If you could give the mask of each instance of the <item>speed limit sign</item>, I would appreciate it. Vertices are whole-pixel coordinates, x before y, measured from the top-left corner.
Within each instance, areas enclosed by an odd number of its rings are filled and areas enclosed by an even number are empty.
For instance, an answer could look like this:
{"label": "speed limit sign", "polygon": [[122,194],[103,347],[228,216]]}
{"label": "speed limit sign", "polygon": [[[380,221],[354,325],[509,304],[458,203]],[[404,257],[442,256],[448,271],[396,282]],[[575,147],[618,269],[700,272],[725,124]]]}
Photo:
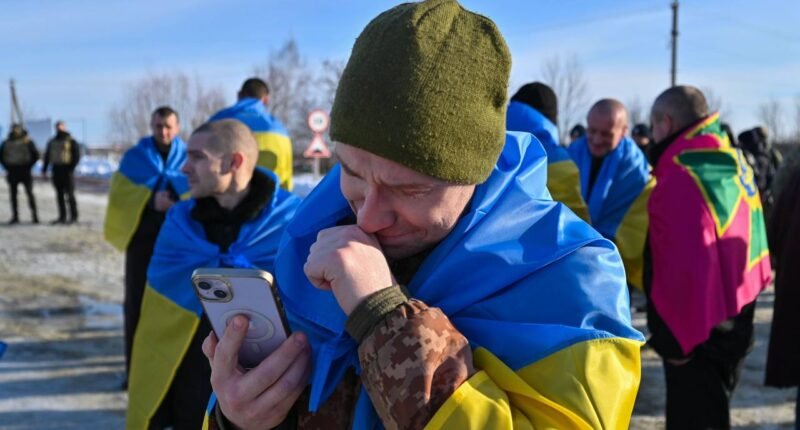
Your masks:
{"label": "speed limit sign", "polygon": [[308,120],[308,125],[311,130],[316,133],[324,133],[328,129],[329,125],[329,116],[325,111],[321,110],[315,110],[309,113]]}

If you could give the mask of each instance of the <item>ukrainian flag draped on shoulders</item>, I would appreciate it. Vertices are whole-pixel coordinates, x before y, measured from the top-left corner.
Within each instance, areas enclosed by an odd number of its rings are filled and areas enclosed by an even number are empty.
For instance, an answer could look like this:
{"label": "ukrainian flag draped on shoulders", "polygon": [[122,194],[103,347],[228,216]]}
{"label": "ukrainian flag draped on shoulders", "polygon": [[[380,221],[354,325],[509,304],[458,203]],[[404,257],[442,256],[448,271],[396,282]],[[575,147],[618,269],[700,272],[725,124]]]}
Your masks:
{"label": "ukrainian flag draped on shoulders", "polygon": [[259,148],[259,154],[258,165],[274,172],[280,179],[279,184],[281,188],[291,191],[293,186],[292,179],[293,171],[292,156],[293,158],[292,143],[286,129],[282,123],[268,111],[262,101],[254,98],[245,98],[240,100],[234,105],[220,111],[211,117],[210,121],[225,119],[236,119],[242,122],[250,128],[256,138]]}
{"label": "ukrainian flag draped on shoulders", "polygon": [[534,135],[545,149],[548,163],[547,172],[547,187],[551,194],[553,200],[563,203],[585,221],[590,222],[590,217],[586,203],[581,192],[580,175],[576,165],[565,148],[559,145],[559,136],[557,126],[537,110],[522,102],[512,101],[507,108],[506,126],[507,130],[512,131],[528,132]]}
{"label": "ukrainian flag draped on shoulders", "polygon": [[184,196],[189,191],[188,180],[180,170],[186,159],[186,144],[178,137],[171,142],[165,163],[152,137],[144,137],[123,155],[118,171],[113,174],[109,194],[109,198],[104,225],[104,238],[118,250],[123,251],[127,248],[139,225],[142,214],[153,193],[170,187],[180,196]]}
{"label": "ukrainian flag draped on shoulders", "polygon": [[[299,198],[277,187],[271,201],[256,219],[242,225],[238,238],[224,254],[217,245],[207,241],[202,225],[190,216],[196,201],[190,200],[176,204],[169,212],[159,235],[148,271],[148,280],[143,299],[140,322],[135,335],[129,382],[129,402],[126,424],[129,429],[148,429],[149,422],[165,395],[199,324],[203,309],[193,290],[191,275],[196,268],[230,267],[257,268],[272,272],[281,236],[288,221],[292,218],[299,203]],[[276,182],[278,178],[270,172],[265,172]]]}
{"label": "ukrainian flag draped on shoulders", "polygon": [[653,263],[653,274],[649,297],[659,315],[673,334],[684,353],[688,355],[697,345],[707,340],[714,326],[740,313],[742,307],[754,301],[756,297],[771,281],[772,275],[762,205],[752,170],[739,149],[732,147],[720,124],[718,114],[713,114],[691,127],[672,142],[658,159],[653,173],[658,181],[648,203],[650,215],[650,246]]}
{"label": "ukrainian flag draped on shoulders", "polygon": [[649,164],[645,156],[632,139],[624,136],[616,148],[605,156],[592,188],[588,188],[592,165],[592,156],[589,151],[587,137],[583,136],[568,147],[568,151],[580,170],[580,183],[582,194],[588,205],[592,226],[605,237],[615,242],[625,265],[628,284],[643,289],[644,250],[648,226],[647,201],[656,181],[651,177]]}
{"label": "ukrainian flag draped on shoulders", "polygon": [[[477,187],[469,209],[446,238],[432,250],[407,287],[411,296],[442,310],[471,344],[477,373],[462,385],[427,424],[430,429],[537,428],[627,428],[640,378],[640,347],[644,338],[631,325],[623,267],[615,247],[564,206],[552,200],[546,188],[547,159],[544,150],[526,133],[508,133],[504,150],[488,180]],[[314,368],[311,380],[310,409],[315,411],[330,395],[350,366],[359,371],[356,342],[344,331],[346,317],[330,292],[315,289],[303,274],[303,265],[319,231],[353,215],[339,188],[340,170],[337,166],[303,202],[294,221],[288,225],[276,263],[280,290],[292,330],[306,332],[311,342]],[[352,428],[373,429],[382,427],[366,392],[362,387]]]}

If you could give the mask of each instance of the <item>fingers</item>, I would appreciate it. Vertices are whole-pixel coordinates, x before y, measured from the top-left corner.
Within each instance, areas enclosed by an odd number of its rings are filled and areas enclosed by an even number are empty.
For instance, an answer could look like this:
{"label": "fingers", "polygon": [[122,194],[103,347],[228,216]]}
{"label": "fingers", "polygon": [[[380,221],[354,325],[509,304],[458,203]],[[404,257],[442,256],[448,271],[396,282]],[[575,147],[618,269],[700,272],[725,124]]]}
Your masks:
{"label": "fingers", "polygon": [[218,343],[216,336],[212,330],[204,341],[202,345],[202,351],[209,361],[209,365],[213,365],[214,354]]}
{"label": "fingers", "polygon": [[307,385],[308,380],[311,374],[311,356],[310,349],[306,348],[300,351],[300,352],[283,373],[268,390],[263,393],[256,401],[257,407],[264,407],[271,406],[277,410],[290,409],[297,399],[302,393]]}
{"label": "fingers", "polygon": [[[271,390],[289,382],[295,382],[301,378],[302,372],[298,373],[295,368],[298,363],[306,363],[310,354],[310,349],[307,338],[303,333],[295,332],[277,349],[273,352],[256,367],[250,370],[241,380],[240,393],[243,397],[255,397],[264,392],[267,388]],[[272,398],[272,403],[276,403],[284,397]],[[283,383],[275,385],[279,381],[289,377]]]}
{"label": "fingers", "polygon": [[240,315],[236,315],[227,326],[215,349],[212,367],[216,374],[215,376],[220,379],[228,379],[237,371],[238,365],[238,352],[246,335],[248,326],[248,319],[244,316]]}

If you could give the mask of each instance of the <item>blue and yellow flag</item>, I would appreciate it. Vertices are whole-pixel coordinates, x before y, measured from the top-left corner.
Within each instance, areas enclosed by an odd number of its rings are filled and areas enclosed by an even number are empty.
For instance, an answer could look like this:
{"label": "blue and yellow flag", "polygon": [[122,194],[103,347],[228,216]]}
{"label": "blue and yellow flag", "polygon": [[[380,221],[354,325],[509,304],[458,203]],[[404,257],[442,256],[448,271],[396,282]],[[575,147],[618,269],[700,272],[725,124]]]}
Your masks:
{"label": "blue and yellow flag", "polygon": [[256,138],[259,148],[259,156],[258,165],[274,172],[280,179],[279,185],[286,190],[291,191],[293,187],[292,178],[293,173],[292,144],[287,131],[281,122],[268,112],[262,101],[254,98],[244,98],[231,107],[222,110],[211,117],[210,121],[225,119],[236,119],[242,122],[250,128]]}
{"label": "blue and yellow flag", "polygon": [[186,144],[178,137],[171,143],[166,163],[162,158],[152,137],[147,137],[142,139],[124,154],[118,170],[112,178],[104,226],[104,237],[112,246],[121,251],[126,250],[139,225],[142,214],[153,193],[171,187],[180,196],[185,196],[189,189],[187,178],[179,171],[186,160]]}
{"label": "blue and yellow flag", "polygon": [[615,150],[606,155],[595,180],[593,188],[589,190],[589,183],[592,161],[586,136],[570,144],[568,151],[580,170],[581,188],[584,199],[588,204],[592,226],[605,237],[615,242],[625,265],[628,282],[639,289],[643,289],[643,274],[644,250],[648,226],[647,203],[650,193],[655,185],[647,159],[631,138],[624,137]]}
{"label": "blue and yellow flag", "polygon": [[[222,253],[217,245],[208,242],[202,225],[190,216],[196,201],[190,200],[177,204],[170,210],[159,235],[148,271],[148,280],[142,304],[140,321],[134,339],[129,384],[129,398],[126,425],[129,429],[149,429],[149,421],[166,395],[176,372],[194,336],[202,314],[202,307],[193,290],[191,275],[195,269],[203,267],[228,267],[257,268],[272,272],[280,238],[286,225],[299,205],[299,199],[290,193],[277,188],[271,202],[262,211],[258,218],[243,225],[238,238],[229,248],[228,253]],[[271,180],[278,181],[270,171]]]}
{"label": "blue and yellow flag", "polygon": [[[446,238],[433,249],[407,287],[411,296],[442,310],[470,342],[477,373],[464,383],[434,416],[427,428],[627,428],[640,380],[640,348],[644,337],[631,326],[628,295],[622,263],[615,247],[563,205],[551,199],[546,188],[547,159],[543,150],[528,133],[508,133],[504,149],[488,181],[477,186],[470,208]],[[318,232],[354,215],[339,188],[340,172],[338,165],[302,203],[295,218],[287,227],[276,262],[279,286],[292,330],[306,332],[312,344],[314,368],[311,380],[310,409],[315,410],[328,398],[349,367],[359,368],[356,343],[345,331],[346,316],[331,292],[314,288],[303,274],[303,266]],[[381,428],[379,419],[365,390],[361,389],[353,429]]]}
{"label": "blue and yellow flag", "polygon": [[547,186],[554,200],[563,203],[585,221],[590,222],[589,212],[581,192],[580,175],[577,167],[567,151],[558,144],[559,138],[557,127],[548,119],[535,109],[524,103],[513,100],[508,106],[506,128],[510,131],[528,132],[534,135],[544,148],[547,155],[548,166],[547,171]]}

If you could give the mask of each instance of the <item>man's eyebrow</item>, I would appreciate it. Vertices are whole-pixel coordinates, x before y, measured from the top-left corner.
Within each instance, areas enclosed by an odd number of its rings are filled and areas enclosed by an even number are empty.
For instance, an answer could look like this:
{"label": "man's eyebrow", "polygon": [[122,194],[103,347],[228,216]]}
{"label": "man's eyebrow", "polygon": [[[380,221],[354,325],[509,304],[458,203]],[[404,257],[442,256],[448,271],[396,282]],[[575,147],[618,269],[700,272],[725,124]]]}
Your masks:
{"label": "man's eyebrow", "polygon": [[351,168],[342,160],[340,159],[339,161],[343,169],[347,173],[350,175],[363,180],[362,176],[357,173]]}
{"label": "man's eyebrow", "polygon": [[[426,190],[435,187],[431,184],[423,183],[416,183],[412,182],[408,183],[391,183],[381,182],[381,184],[388,187],[405,189],[414,190]],[[355,177],[360,179],[364,179],[361,175],[356,172],[351,168],[341,159],[339,161],[341,165],[343,170],[348,174]]]}

